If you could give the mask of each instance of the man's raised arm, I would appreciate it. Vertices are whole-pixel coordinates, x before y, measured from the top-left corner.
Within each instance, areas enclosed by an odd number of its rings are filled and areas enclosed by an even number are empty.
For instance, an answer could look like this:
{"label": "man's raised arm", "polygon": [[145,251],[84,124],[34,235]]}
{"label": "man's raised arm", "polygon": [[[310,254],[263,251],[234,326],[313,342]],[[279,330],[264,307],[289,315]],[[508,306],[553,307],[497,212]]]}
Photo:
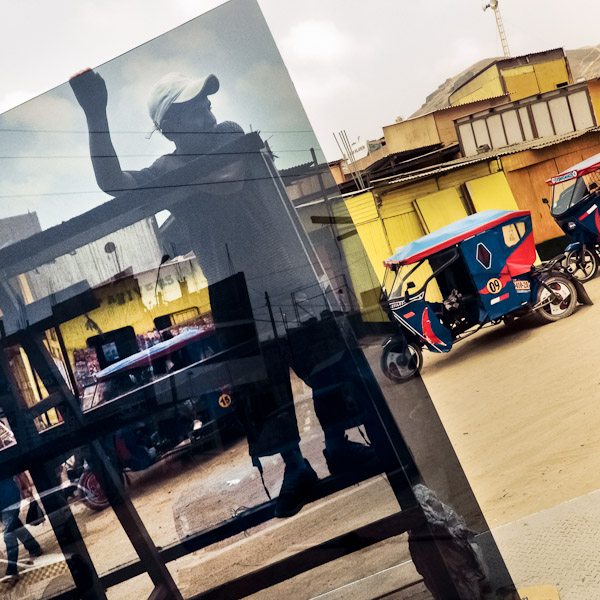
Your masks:
{"label": "man's raised arm", "polygon": [[98,185],[103,191],[112,195],[117,195],[121,192],[137,187],[134,178],[128,173],[122,170],[111,139],[106,111],[107,105],[107,90],[105,82],[99,74],[90,69],[86,69],[71,77],[69,82],[77,100],[84,111],[87,121],[89,135],[90,153],[93,167]]}

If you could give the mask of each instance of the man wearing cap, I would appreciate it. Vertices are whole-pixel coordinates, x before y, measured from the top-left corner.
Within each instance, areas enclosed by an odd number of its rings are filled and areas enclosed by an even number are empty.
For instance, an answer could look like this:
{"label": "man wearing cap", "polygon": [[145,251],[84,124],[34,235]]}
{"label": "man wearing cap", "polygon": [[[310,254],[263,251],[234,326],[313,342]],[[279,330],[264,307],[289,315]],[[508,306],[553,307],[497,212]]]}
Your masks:
{"label": "man wearing cap", "polygon": [[[210,287],[232,274],[232,263],[237,272],[244,272],[270,387],[262,391],[260,398],[249,400],[241,411],[254,464],[259,467],[258,457],[280,453],[285,463],[285,472],[275,511],[277,517],[291,516],[301,509],[318,477],[301,452],[289,376],[289,365],[312,388],[315,410],[325,434],[327,464],[331,473],[375,462],[374,451],[364,445],[348,441],[345,430],[360,423],[356,410],[345,411],[352,386],[360,386],[359,379],[346,365],[351,363],[343,342],[334,340],[337,328],[333,319],[297,329],[297,333],[288,335],[288,345],[283,352],[272,337],[273,333],[265,303],[266,290],[274,307],[290,304],[290,292],[318,285],[314,270],[292,239],[281,233],[288,217],[277,211],[287,210],[281,202],[275,207],[249,187],[236,197],[219,197],[219,186],[212,186],[169,208],[174,216],[188,229],[196,257],[209,284],[212,307],[217,307]],[[213,75],[200,79],[192,79],[177,73],[170,73],[157,82],[151,92],[148,109],[155,128],[175,144],[175,152],[158,158],[150,167],[137,171],[122,171],[111,140],[106,112],[107,100],[106,84],[100,75],[86,69],[71,79],[71,86],[88,122],[91,158],[98,185],[104,191],[113,195],[150,184],[154,180],[243,135],[242,127],[232,122],[216,123],[208,96],[219,90],[219,80]],[[318,337],[321,349],[314,346]]]}
{"label": "man wearing cap", "polygon": [[159,131],[176,145],[176,151],[159,158],[149,167],[140,171],[123,171],[111,140],[106,110],[107,104],[107,90],[103,77],[89,68],[71,77],[70,83],[75,95],[85,114],[88,126],[91,158],[97,182],[100,188],[107,193],[114,195],[124,191],[134,189],[149,182],[165,173],[185,165],[199,156],[231,141],[237,136],[244,134],[243,130],[238,124],[228,121],[217,124],[208,96],[218,92],[219,80],[213,75],[200,79],[192,79],[178,73],[170,73],[157,82],[152,90],[148,105],[150,115],[154,124],[154,131]]}

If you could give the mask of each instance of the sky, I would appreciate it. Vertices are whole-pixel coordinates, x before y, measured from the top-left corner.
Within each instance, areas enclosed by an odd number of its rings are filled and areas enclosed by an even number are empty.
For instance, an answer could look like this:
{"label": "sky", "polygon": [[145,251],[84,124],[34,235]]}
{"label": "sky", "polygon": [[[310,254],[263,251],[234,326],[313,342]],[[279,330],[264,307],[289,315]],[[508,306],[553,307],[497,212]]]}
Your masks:
{"label": "sky", "polygon": [[[415,112],[441,83],[483,57],[501,56],[502,51],[492,10],[482,11],[482,0],[431,0],[427,3],[395,0],[258,0],[261,8],[328,161],[341,156],[332,134],[345,129],[352,140],[381,137],[381,127]],[[95,67],[223,3],[219,0],[130,0],[54,0],[50,2],[35,1],[5,3],[0,33],[1,112],[66,81],[70,75],[87,66]],[[558,47],[569,49],[600,44],[600,32],[584,23],[600,23],[600,2],[587,0],[499,0],[511,54],[516,55]]]}
{"label": "sky", "polygon": [[[168,149],[165,140],[156,135],[142,147],[140,139],[151,123],[143,110],[148,84],[143,73],[162,75],[165,69],[187,71],[218,70],[222,85],[212,104],[218,120],[236,120],[247,130],[260,130],[279,156],[279,168],[307,160],[294,150],[316,145],[307,133],[304,138],[282,135],[283,130],[306,132],[311,124],[327,161],[341,157],[332,134],[345,130],[352,141],[381,138],[382,127],[414,113],[440,84],[480,59],[503,55],[492,10],[483,11],[481,0],[433,0],[429,3],[389,0],[257,0],[277,47],[271,45],[266,33],[252,39],[241,15],[232,15],[230,32],[214,37],[182,33],[180,37],[197,53],[179,64],[167,44],[146,42],[224,3],[220,0],[102,0],[55,0],[51,2],[7,2],[0,27],[0,71],[3,83],[0,93],[0,112],[6,111],[55,87],[52,93],[0,116],[0,124],[12,123],[17,130],[20,120],[39,131],[72,132],[68,142],[58,133],[35,138],[0,131],[0,217],[36,209],[44,228],[57,222],[56,210],[44,212],[43,195],[57,190],[72,193],[54,200],[64,203],[66,217],[99,203],[98,192],[92,184],[84,121],[64,81],[84,67],[99,67],[109,86],[109,114],[117,148],[128,168],[141,168]],[[600,44],[600,32],[581,23],[600,22],[600,3],[587,0],[499,0],[511,54],[517,55],[559,47],[570,49]],[[28,153],[33,176],[20,173],[13,158],[17,152]],[[67,183],[64,170],[52,166],[67,153],[71,166]],[[123,119],[123,107],[136,106],[129,119]],[[145,45],[116,62],[105,63],[141,45]],[[235,55],[237,72],[227,67]],[[14,203],[12,199],[27,195],[30,200]],[[224,14],[225,7],[208,14]],[[277,90],[269,81],[277,76]],[[297,104],[294,87],[303,106]],[[278,63],[277,48],[284,62]]]}

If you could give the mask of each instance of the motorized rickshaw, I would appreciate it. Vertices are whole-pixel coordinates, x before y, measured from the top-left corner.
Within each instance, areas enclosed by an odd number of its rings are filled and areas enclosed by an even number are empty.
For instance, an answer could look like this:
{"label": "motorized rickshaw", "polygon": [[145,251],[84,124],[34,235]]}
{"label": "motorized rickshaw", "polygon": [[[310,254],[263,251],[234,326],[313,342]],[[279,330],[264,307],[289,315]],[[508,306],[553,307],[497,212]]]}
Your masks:
{"label": "motorized rickshaw", "polygon": [[[581,281],[587,281],[596,275],[600,262],[600,154],[597,154],[565,170],[545,182],[552,187],[551,214],[559,226],[573,241],[565,248],[565,267]],[[542,200],[548,204],[547,199]]]}
{"label": "motorized rickshaw", "polygon": [[[123,411],[139,411],[140,421],[118,429],[102,440],[104,446],[116,469],[123,472],[144,470],[161,459],[178,451],[185,452],[205,445],[208,440],[235,423],[232,404],[233,393],[231,384],[214,365],[220,353],[218,336],[213,328],[187,328],[173,335],[169,334],[163,341],[120,360],[94,374],[95,383],[85,389],[82,400],[82,410],[87,414],[108,403],[115,403]],[[109,505],[94,469],[86,462],[85,450],[70,460],[67,469],[70,480],[77,481],[85,505],[95,510],[101,510]],[[154,414],[142,418],[144,411],[139,409],[144,402],[150,402],[158,411]],[[174,379],[175,375],[189,383],[182,386]],[[218,373],[210,377],[206,370]],[[200,385],[199,378],[206,380],[204,385]]]}
{"label": "motorized rickshaw", "polygon": [[512,321],[527,314],[534,314],[542,321],[556,321],[572,314],[578,303],[592,304],[582,284],[566,271],[558,259],[537,265],[531,218],[529,211],[486,210],[466,217],[414,241],[401,248],[383,263],[387,268],[384,291],[391,275],[394,280],[385,294],[384,306],[391,318],[401,329],[402,335],[392,336],[385,341],[381,361],[382,370],[389,379],[399,383],[411,377],[422,367],[422,347],[438,353],[449,352],[454,343],[476,332],[486,325]]}

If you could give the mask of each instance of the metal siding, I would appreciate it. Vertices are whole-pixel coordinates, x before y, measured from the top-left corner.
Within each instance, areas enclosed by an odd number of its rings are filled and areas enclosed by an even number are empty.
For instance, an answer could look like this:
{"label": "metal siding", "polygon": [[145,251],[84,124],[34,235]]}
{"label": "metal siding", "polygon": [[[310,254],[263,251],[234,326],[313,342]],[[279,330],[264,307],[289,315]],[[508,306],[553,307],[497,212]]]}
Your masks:
{"label": "metal siding", "polygon": [[504,93],[498,71],[497,65],[492,65],[448,97],[451,105],[463,104],[469,102],[499,96]]}

